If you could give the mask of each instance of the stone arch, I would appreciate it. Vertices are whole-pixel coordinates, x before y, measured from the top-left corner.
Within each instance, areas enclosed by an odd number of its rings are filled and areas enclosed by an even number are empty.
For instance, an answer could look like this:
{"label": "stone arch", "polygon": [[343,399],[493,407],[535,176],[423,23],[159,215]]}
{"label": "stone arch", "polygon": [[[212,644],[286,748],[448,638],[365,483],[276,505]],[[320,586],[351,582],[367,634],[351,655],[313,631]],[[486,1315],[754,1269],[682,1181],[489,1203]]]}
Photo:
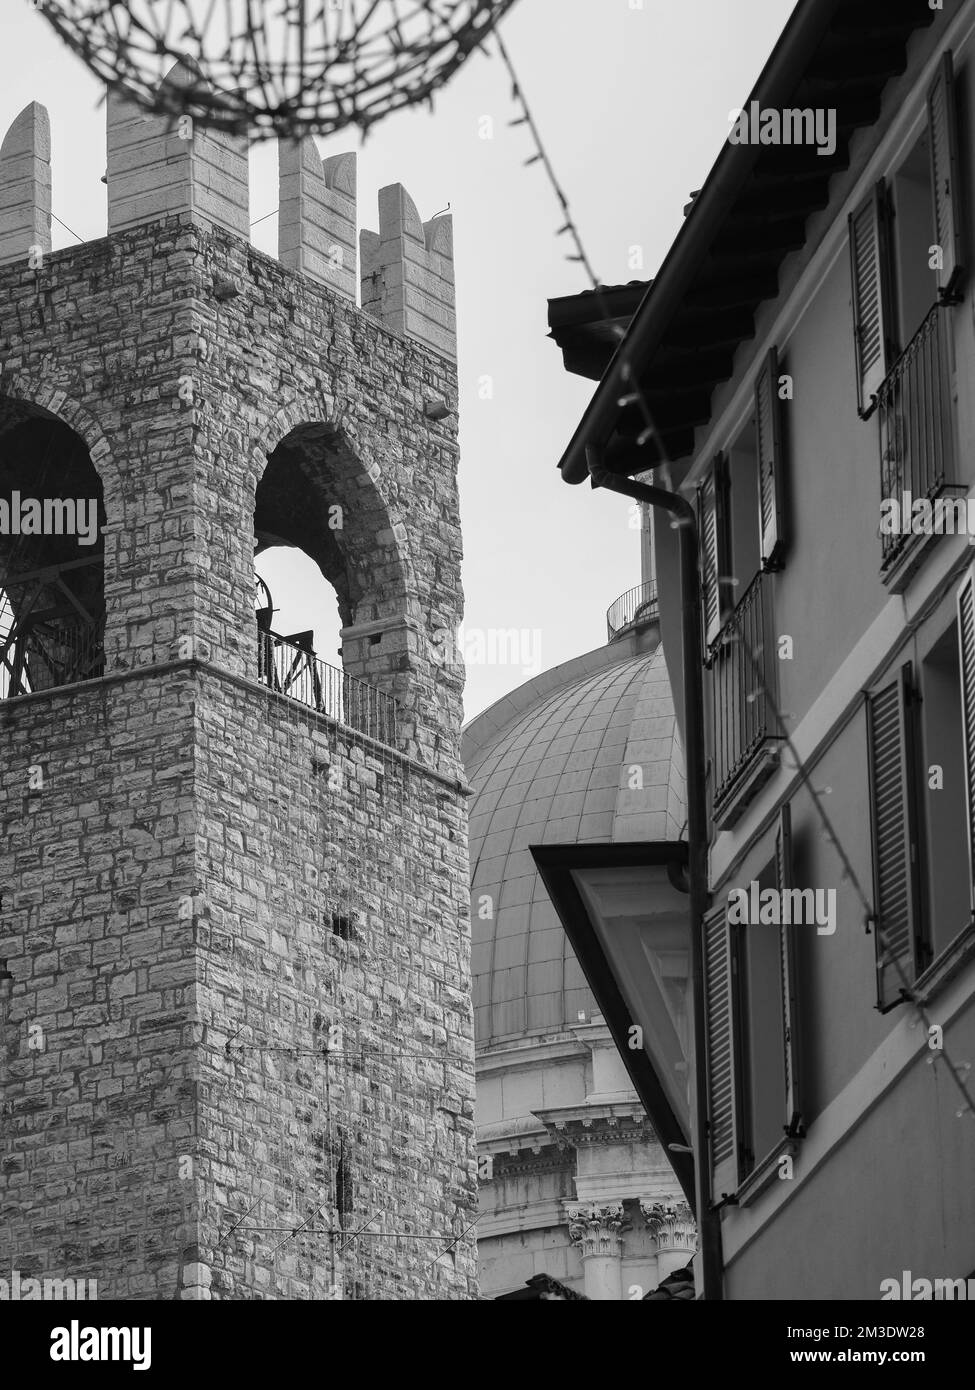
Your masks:
{"label": "stone arch", "polygon": [[84,408],[50,386],[37,388],[16,377],[0,383],[0,497],[4,523],[0,537],[0,696],[20,695],[96,677],[103,673],[106,612],[105,573],[105,481],[101,468],[111,451],[96,423]]}
{"label": "stone arch", "polygon": [[[346,672],[389,686],[395,676],[408,670],[411,645],[405,634],[406,627],[416,627],[419,604],[415,575],[406,544],[406,530],[378,465],[368,466],[355,428],[347,421],[335,419],[327,401],[324,415],[295,400],[277,412],[254,449],[248,492],[254,503],[254,525],[261,542],[291,544],[310,556],[337,593],[344,630],[343,655]],[[402,694],[402,681],[394,682]]]}
{"label": "stone arch", "polygon": [[9,399],[19,402],[29,410],[34,409],[58,419],[72,428],[86,444],[93,465],[101,480],[106,497],[116,497],[119,491],[119,476],[111,446],[96,419],[82,404],[51,383],[19,373],[0,374],[0,404]]}

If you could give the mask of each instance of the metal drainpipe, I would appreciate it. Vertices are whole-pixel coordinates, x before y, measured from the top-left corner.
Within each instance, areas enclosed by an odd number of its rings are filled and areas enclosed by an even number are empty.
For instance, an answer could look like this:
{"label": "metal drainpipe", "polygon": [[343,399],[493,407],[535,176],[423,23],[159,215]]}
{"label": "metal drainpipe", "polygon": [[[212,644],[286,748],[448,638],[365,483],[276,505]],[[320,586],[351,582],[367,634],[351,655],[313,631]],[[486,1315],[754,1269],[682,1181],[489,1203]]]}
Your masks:
{"label": "metal drainpipe", "polygon": [[691,928],[691,967],[694,1022],[695,1073],[695,1113],[699,1152],[695,1157],[696,1216],[700,1238],[705,1300],[720,1301],[723,1297],[720,1215],[712,1210],[707,1155],[708,1122],[703,933],[703,918],[708,906],[706,791],[703,680],[701,661],[701,619],[696,516],[690,504],[681,495],[608,472],[597,465],[596,450],[587,449],[591,483],[667,511],[678,520],[682,616],[682,651],[688,835],[688,869]]}

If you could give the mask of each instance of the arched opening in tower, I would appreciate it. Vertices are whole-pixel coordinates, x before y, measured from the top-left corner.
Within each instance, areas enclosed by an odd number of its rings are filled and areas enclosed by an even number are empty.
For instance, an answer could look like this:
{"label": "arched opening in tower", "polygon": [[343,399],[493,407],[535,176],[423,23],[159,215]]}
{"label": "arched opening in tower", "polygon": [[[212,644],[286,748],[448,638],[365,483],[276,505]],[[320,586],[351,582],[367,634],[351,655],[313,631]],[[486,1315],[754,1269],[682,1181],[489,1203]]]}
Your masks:
{"label": "arched opening in tower", "polygon": [[256,604],[259,639],[259,675],[266,684],[328,714],[341,718],[344,700],[340,630],[350,621],[353,600],[346,562],[339,538],[346,517],[330,486],[329,473],[335,454],[335,434],[325,426],[305,425],[293,430],[272,453],[256,491],[254,523]]}
{"label": "arched opening in tower", "polygon": [[0,402],[0,700],[95,678],[104,673],[104,530],[105,518],[102,484],[83,440],[67,425],[39,408],[8,398]]}
{"label": "arched opening in tower", "polygon": [[[396,703],[390,687],[408,663],[405,632],[408,600],[407,574],[396,530],[381,492],[378,464],[366,465],[340,426],[312,422],[296,425],[271,452],[255,491],[254,534],[256,568],[255,595],[259,679],[268,686],[383,742],[393,743],[396,731]],[[269,581],[271,564],[286,566],[285,583]],[[341,670],[333,664],[341,635],[334,625],[335,611],[346,638],[341,641]],[[311,563],[302,568],[299,553]]]}

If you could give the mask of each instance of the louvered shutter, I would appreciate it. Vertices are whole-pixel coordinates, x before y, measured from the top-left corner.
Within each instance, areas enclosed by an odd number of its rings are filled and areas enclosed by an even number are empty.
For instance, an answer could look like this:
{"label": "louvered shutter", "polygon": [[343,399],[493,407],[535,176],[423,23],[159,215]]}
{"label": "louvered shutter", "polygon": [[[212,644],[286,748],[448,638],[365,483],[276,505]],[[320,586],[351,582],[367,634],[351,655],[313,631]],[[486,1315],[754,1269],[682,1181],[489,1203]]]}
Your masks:
{"label": "louvered shutter", "polygon": [[957,298],[957,288],[963,275],[963,202],[958,154],[958,128],[955,99],[952,55],[949,50],[943,56],[939,71],[930,88],[927,96],[934,222],[934,242],[942,249],[943,267],[937,274],[938,292],[943,301]]}
{"label": "louvered shutter", "polygon": [[762,568],[766,571],[782,569],[786,542],[784,458],[782,443],[781,412],[782,406],[778,391],[779,368],[777,350],[772,347],[756,383],[755,404],[759,481],[759,512]]}
{"label": "louvered shutter", "polygon": [[[798,1008],[797,995],[797,925],[783,923],[780,927],[780,981],[783,1017],[784,1057],[786,1103],[786,1132],[792,1136],[802,1133]],[[788,803],[780,808],[779,825],[775,843],[775,859],[777,884],[780,894],[791,891],[794,885],[792,862],[791,810]]]}
{"label": "louvered shutter", "polygon": [[712,1200],[717,1201],[735,1192],[739,1184],[739,1113],[737,1047],[737,946],[732,929],[727,921],[727,907],[723,906],[706,915],[704,922],[705,944],[705,992],[709,1143]]}
{"label": "louvered shutter", "polygon": [[889,287],[890,278],[887,196],[885,185],[882,180],[849,219],[849,227],[856,367],[859,409],[862,417],[874,409],[876,395],[887,374],[892,358],[888,337],[891,320]]}
{"label": "louvered shutter", "polygon": [[708,648],[720,630],[725,616],[725,596],[730,565],[728,538],[727,494],[727,469],[725,456],[718,454],[708,475],[698,489],[698,518],[701,553],[701,587],[705,644]]}
{"label": "louvered shutter", "polygon": [[975,573],[969,572],[959,589],[957,594],[960,660],[963,739],[968,838],[969,870],[973,909],[975,909],[975,886],[972,879],[975,874]]}
{"label": "louvered shutter", "polygon": [[877,963],[878,1008],[883,1012],[901,1002],[903,983],[914,981],[919,929],[919,871],[916,823],[916,778],[912,724],[910,665],[904,666],[898,678],[868,699],[868,753],[874,876],[875,943]]}

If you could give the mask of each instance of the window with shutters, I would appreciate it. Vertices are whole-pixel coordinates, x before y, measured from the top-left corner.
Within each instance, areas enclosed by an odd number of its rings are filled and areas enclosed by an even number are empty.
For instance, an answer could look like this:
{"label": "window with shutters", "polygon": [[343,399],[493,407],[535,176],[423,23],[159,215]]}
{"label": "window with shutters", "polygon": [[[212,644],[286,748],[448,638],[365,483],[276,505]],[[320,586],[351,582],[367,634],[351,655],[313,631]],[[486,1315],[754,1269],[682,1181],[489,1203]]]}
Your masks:
{"label": "window with shutters", "polygon": [[716,825],[731,825],[773,770],[780,735],[773,716],[776,675],[772,613],[773,596],[768,574],[783,566],[787,541],[787,516],[782,411],[778,355],[773,348],[762,363],[755,384],[755,409],[727,450],[716,457],[699,492],[702,563],[702,596],[708,680],[708,703],[713,809]]}
{"label": "window with shutters", "polygon": [[959,302],[966,248],[963,224],[952,57],[945,53],[927,95],[927,127],[900,164],[872,188],[849,218],[849,233],[857,400],[862,418],[877,417],[882,499],[895,501],[901,509],[908,494],[907,521],[881,528],[881,575],[893,592],[904,590],[937,535],[927,529],[912,533],[909,508],[914,501],[929,501],[960,490],[955,441],[948,306]]}
{"label": "window with shutters", "polygon": [[710,651],[734,606],[734,588],[731,582],[731,544],[728,467],[726,455],[720,453],[713,461],[698,489],[697,504],[701,567],[702,629],[706,652]]}
{"label": "window with shutters", "polygon": [[878,1008],[885,1012],[902,1001],[922,967],[921,872],[917,807],[916,699],[912,664],[906,663],[867,699],[867,717],[871,828],[873,847],[874,917]]}
{"label": "window with shutters", "polygon": [[939,611],[921,628],[916,640],[918,659],[887,675],[866,701],[873,861],[874,915],[878,1008],[885,1013],[918,989],[924,993],[936,985],[973,938],[973,840],[975,777],[971,750],[975,744],[975,574],[969,573],[956,594],[948,597],[958,610],[953,618]]}
{"label": "window with shutters", "polygon": [[[738,1193],[743,1201],[745,1190],[758,1191],[775,1176],[777,1160],[803,1134],[800,1092],[800,1026],[796,980],[796,926],[755,922],[730,924],[724,904],[705,918],[705,962],[707,1002],[707,1060],[712,1201],[719,1202]],[[774,888],[780,895],[793,887],[790,813],[788,805],[781,808],[774,856],[757,878],[758,893]]]}
{"label": "window with shutters", "polygon": [[939,957],[971,919],[971,885],[970,860],[966,843],[967,817],[961,671],[958,622],[953,621],[932,637],[920,663],[920,720],[923,758],[920,778],[924,836],[923,861],[926,869],[921,964],[926,966]]}
{"label": "window with shutters", "polygon": [[741,1149],[739,1131],[741,1102],[739,1093],[740,1073],[738,1038],[740,1007],[738,991],[737,933],[727,921],[727,907],[723,904],[705,916],[706,1059],[708,1090],[708,1140],[712,1202],[718,1203],[736,1192],[741,1178]]}
{"label": "window with shutters", "polygon": [[[741,929],[741,1003],[743,1019],[743,1176],[751,1171],[782,1140],[786,1104],[784,1066],[785,1047],[781,985],[780,928],[768,925],[752,924]],[[758,878],[759,891],[777,887],[775,865],[772,861]]]}

